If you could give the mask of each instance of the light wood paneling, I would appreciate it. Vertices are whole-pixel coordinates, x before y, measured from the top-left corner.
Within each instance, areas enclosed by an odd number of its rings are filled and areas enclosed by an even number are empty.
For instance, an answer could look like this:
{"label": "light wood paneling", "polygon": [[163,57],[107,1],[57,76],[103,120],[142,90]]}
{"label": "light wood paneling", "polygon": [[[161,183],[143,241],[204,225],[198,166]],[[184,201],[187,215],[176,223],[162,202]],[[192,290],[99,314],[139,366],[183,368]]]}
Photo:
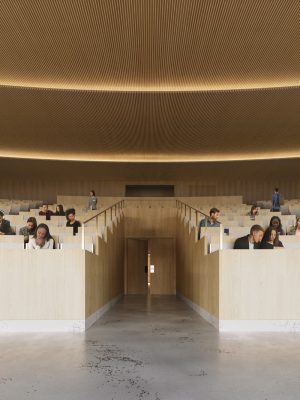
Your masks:
{"label": "light wood paneling", "polygon": [[299,261],[300,255],[300,250],[281,250],[263,250],[251,252],[240,250],[228,250],[220,252],[220,319],[225,320],[300,320],[300,293],[299,289],[300,275]]}
{"label": "light wood paneling", "polygon": [[107,230],[107,240],[97,237],[97,241],[96,245],[97,251],[97,255],[87,252],[85,254],[86,269],[85,278],[86,304],[85,310],[86,318],[92,314],[104,305],[119,295],[124,293],[124,219],[122,216],[117,224],[112,224]]}
{"label": "light wood paneling", "polygon": [[219,314],[219,253],[217,252],[207,255],[207,243],[205,237],[196,242],[196,232],[194,228],[190,228],[188,223],[184,223],[180,217],[177,217],[176,259],[176,282],[177,292],[183,295],[206,311],[210,314],[218,318]]}
{"label": "light wood paneling", "polygon": [[175,239],[159,238],[155,239],[149,239],[148,244],[148,251],[150,254],[150,263],[154,265],[155,269],[154,273],[150,274],[150,283],[151,281],[150,292],[151,294],[168,295],[176,294],[176,273],[175,250]]}
{"label": "light wood paneling", "polygon": [[176,215],[175,200],[171,202],[174,204],[174,208],[158,206],[156,207],[148,206],[150,207],[130,207],[126,205],[124,212],[126,221],[125,230],[125,236],[128,238],[136,238],[171,237],[175,237],[176,233]]}
{"label": "light wood paneling", "polygon": [[148,251],[148,240],[131,239],[127,239],[127,294],[147,294],[148,287],[147,282],[147,273],[145,269],[147,265]]}
{"label": "light wood paneling", "polygon": [[0,292],[0,319],[7,320],[58,320],[85,319],[85,314],[84,306],[85,302],[85,290],[84,286],[85,272],[85,265],[84,252],[81,250],[44,250],[40,251],[18,250],[0,250],[0,283],[1,287]]}
{"label": "light wood paneling", "polygon": [[[270,199],[275,186],[279,186],[281,192],[286,199],[300,198],[300,178],[299,159],[257,160],[253,161],[187,163],[94,163],[32,160],[0,158],[0,169],[8,172],[1,179],[0,197],[26,199],[33,198],[55,203],[57,194],[69,196],[78,195],[87,197],[91,189],[95,189],[101,205],[101,196],[109,196],[116,197],[125,195],[125,184],[175,184],[175,195],[180,197],[217,195],[218,196],[243,196],[245,202],[254,202],[258,200]],[[214,193],[209,189],[214,186]]]}

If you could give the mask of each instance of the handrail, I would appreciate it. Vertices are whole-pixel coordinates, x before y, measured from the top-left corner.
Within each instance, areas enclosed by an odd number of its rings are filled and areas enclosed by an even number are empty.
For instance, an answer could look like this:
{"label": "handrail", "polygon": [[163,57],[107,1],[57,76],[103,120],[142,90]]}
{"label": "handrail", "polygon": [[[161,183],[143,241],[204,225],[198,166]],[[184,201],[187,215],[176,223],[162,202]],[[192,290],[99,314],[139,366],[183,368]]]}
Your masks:
{"label": "handrail", "polygon": [[176,204],[177,202],[180,203],[186,207],[188,207],[193,210],[197,212],[198,212],[204,216],[209,218],[210,217],[209,215],[204,213],[198,209],[195,208],[191,206],[186,203],[181,201],[181,200],[176,199]]}
{"label": "handrail", "polygon": [[[196,208],[191,206],[186,203],[185,203],[180,200],[176,199],[176,208],[178,209],[182,212],[183,205],[184,207],[184,213],[186,217],[187,206],[189,209],[189,220],[193,219],[191,217],[192,210],[195,211],[196,219],[196,232],[198,238],[199,226],[198,213],[204,216],[206,221],[205,228],[206,231],[207,227],[207,219],[211,217],[210,216],[197,209]],[[218,221],[220,225],[220,249],[224,248],[223,247],[223,242],[222,225],[221,221]]]}
{"label": "handrail", "polygon": [[107,224],[107,213],[110,209],[110,221],[112,221],[113,217],[113,209],[116,217],[117,213],[117,208],[119,212],[121,208],[121,210],[124,208],[125,200],[123,199],[98,213],[95,215],[82,222],[82,250],[86,249],[85,248],[85,224],[86,224],[91,221],[91,220],[96,219],[96,225],[97,227],[98,217],[103,214],[104,214],[104,225],[106,228]]}

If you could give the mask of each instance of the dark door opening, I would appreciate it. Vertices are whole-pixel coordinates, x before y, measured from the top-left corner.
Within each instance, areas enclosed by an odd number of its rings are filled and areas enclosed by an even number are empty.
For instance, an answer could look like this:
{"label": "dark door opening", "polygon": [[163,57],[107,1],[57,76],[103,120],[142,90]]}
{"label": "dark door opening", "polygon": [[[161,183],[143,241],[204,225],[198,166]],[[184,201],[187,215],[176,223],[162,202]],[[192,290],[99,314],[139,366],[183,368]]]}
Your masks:
{"label": "dark door opening", "polygon": [[174,185],[126,185],[125,192],[125,196],[128,197],[174,197],[175,189],[174,190]]}
{"label": "dark door opening", "polygon": [[175,242],[173,238],[152,238],[147,240],[143,239],[127,239],[127,294],[143,294],[172,295],[176,294],[176,276],[175,253]]}

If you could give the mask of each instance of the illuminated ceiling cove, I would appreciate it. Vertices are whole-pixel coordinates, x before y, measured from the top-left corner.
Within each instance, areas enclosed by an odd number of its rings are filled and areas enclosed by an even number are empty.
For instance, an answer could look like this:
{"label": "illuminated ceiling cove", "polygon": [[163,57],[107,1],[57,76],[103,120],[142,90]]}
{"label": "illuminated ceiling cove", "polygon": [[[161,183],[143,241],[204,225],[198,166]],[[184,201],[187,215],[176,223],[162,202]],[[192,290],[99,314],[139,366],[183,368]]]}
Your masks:
{"label": "illuminated ceiling cove", "polygon": [[201,161],[285,158],[300,157],[300,0],[101,0],[1,0],[0,7],[0,156],[46,159],[109,161]]}

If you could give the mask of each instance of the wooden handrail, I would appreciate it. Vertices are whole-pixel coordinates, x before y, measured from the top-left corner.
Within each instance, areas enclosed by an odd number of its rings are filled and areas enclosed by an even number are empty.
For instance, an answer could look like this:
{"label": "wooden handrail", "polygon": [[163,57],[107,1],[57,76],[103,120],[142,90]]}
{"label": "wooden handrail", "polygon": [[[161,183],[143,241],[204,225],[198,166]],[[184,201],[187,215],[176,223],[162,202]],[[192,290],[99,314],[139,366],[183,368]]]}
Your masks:
{"label": "wooden handrail", "polygon": [[90,218],[82,222],[82,250],[86,249],[85,248],[85,224],[86,224],[96,218],[96,222],[97,221],[99,216],[103,214],[104,214],[104,225],[106,228],[107,220],[107,213],[110,209],[111,213],[111,222],[113,218],[113,208],[115,208],[115,217],[117,214],[117,205],[118,207],[118,211],[122,210],[124,206],[124,199],[123,199],[109,207],[96,214]]}
{"label": "wooden handrail", "polygon": [[[187,216],[187,206],[189,209],[189,220],[191,221],[192,218],[191,213],[192,215],[192,210],[195,211],[196,219],[196,234],[198,238],[199,222],[198,217],[198,213],[204,216],[206,220],[205,230],[206,232],[207,226],[207,219],[211,217],[210,216],[195,208],[185,203],[180,200],[176,199],[176,208],[179,209],[182,214],[182,206],[184,206],[184,215]],[[224,248],[223,247],[223,233],[222,225],[221,221],[218,221],[220,225],[220,249]]]}
{"label": "wooden handrail", "polygon": [[185,216],[186,214],[186,207],[189,207],[190,209],[195,211],[208,218],[210,218],[210,216],[204,213],[198,209],[195,209],[197,208],[191,206],[186,203],[181,201],[181,200],[176,199],[176,203],[177,202],[184,206],[185,208]]}

